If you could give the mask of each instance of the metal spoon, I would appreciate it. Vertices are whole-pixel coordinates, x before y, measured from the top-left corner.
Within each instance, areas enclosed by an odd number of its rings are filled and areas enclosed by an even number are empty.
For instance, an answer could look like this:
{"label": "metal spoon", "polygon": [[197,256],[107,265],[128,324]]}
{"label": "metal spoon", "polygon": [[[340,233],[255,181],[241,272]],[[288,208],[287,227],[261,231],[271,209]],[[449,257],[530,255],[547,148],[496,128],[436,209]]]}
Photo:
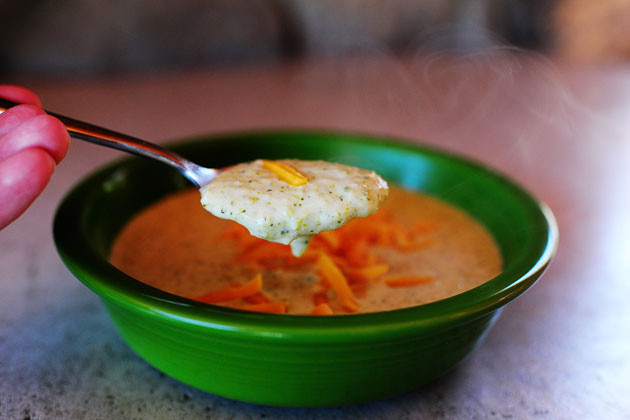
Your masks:
{"label": "metal spoon", "polygon": [[[221,170],[200,166],[174,153],[155,144],[124,134],[51,112],[44,111],[48,114],[60,120],[65,126],[71,137],[81,140],[116,149],[153,159],[169,165],[177,170],[200,189],[215,178]],[[10,108],[20,104],[0,98],[0,114]]]}

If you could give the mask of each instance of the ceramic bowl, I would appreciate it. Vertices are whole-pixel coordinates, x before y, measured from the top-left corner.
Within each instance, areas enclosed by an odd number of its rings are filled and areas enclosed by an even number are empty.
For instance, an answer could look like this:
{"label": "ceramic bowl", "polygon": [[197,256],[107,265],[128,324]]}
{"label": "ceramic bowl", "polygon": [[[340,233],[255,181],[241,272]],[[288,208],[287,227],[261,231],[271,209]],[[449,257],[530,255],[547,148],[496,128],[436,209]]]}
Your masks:
{"label": "ceramic bowl", "polygon": [[140,210],[172,192],[191,185],[170,168],[143,158],[130,158],[101,169],[77,184],[61,203],[54,221],[54,236],[59,253],[72,274],[99,295],[125,342],[151,365],[188,385],[232,399],[275,406],[334,406],[377,399],[397,394],[428,382],[452,368],[478,345],[504,306],[533,285],[549,264],[558,240],[555,220],[550,210],[513,182],[477,163],[438,150],[370,136],[320,132],[259,132],[197,139],[172,146],[174,150],[205,166],[220,167],[257,158],[280,158],[323,159],[373,169],[393,183],[441,198],[469,213],[488,228],[500,246],[505,271],[485,284],[450,298],[415,307],[379,313],[323,317],[259,314],[202,304],[152,288],[122,273],[107,261],[111,245],[119,230]]}

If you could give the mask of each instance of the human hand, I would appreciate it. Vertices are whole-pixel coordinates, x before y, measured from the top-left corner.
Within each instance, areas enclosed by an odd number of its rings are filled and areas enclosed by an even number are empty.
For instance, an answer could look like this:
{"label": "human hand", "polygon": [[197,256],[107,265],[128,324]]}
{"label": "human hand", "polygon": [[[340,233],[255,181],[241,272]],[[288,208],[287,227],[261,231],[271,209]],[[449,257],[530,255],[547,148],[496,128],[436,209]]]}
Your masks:
{"label": "human hand", "polygon": [[47,184],[56,166],[65,156],[69,143],[69,135],[62,123],[55,118],[48,115],[41,109],[41,101],[32,91],[16,86],[0,85],[0,97],[22,103],[0,114],[0,230],[6,226],[22,214],[42,191]]}

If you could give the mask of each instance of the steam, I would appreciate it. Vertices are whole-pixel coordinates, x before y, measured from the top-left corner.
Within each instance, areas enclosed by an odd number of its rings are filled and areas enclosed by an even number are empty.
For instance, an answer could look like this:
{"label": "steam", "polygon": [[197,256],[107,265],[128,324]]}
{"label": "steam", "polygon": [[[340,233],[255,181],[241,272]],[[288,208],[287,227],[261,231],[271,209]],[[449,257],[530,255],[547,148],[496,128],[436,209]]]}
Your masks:
{"label": "steam", "polygon": [[[504,173],[524,186],[558,213],[564,252],[588,255],[594,252],[586,245],[602,241],[601,250],[610,250],[612,242],[617,252],[606,252],[598,257],[602,260],[627,258],[630,222],[610,233],[610,227],[592,219],[592,206],[606,209],[605,213],[630,211],[630,202],[623,193],[610,193],[610,188],[599,183],[622,182],[621,170],[630,158],[629,115],[627,108],[614,104],[614,98],[602,97],[598,85],[588,82],[591,69],[577,69],[534,52],[517,49],[482,31],[473,37],[478,40],[464,45],[458,41],[465,29],[441,27],[436,32],[419,34],[417,43],[404,54],[398,54],[373,40],[363,43],[353,56],[327,59],[320,58],[295,66],[287,93],[292,96],[289,102],[300,109],[293,120],[301,127],[324,125],[324,128],[405,138],[468,156]],[[595,160],[592,156],[601,156],[600,150],[609,150],[607,160]],[[566,224],[584,227],[578,231],[566,232]],[[339,156],[339,160],[356,165],[352,156]],[[575,197],[590,197],[592,204],[575,201]],[[626,112],[625,119],[614,115],[610,118],[609,112]]]}
{"label": "steam", "polygon": [[[560,74],[555,64],[542,54],[523,50],[507,45],[491,33],[478,27],[466,25],[444,25],[418,34],[416,42],[400,55],[362,33],[346,44],[354,47],[350,57],[325,60],[320,57],[300,67],[294,74],[291,91],[297,104],[318,122],[326,121],[327,127],[360,132],[367,131],[412,139],[471,156],[518,178],[528,178],[532,188],[545,181],[530,177],[533,167],[549,164],[543,156],[533,154],[533,150],[573,150],[575,121],[586,119],[597,121],[596,127],[605,126],[605,118],[590,110],[574,97],[567,85],[566,73]],[[559,186],[573,174],[559,167],[556,171]],[[573,151],[568,160],[586,158],[589,150]]]}

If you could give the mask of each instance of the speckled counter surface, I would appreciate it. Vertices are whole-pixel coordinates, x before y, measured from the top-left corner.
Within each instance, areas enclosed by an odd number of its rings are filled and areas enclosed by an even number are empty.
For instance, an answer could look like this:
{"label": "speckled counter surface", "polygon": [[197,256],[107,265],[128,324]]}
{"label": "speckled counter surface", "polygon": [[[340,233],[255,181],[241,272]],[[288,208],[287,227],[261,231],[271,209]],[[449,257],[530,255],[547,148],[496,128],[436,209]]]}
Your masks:
{"label": "speckled counter surface", "polygon": [[[14,419],[368,419],[526,419],[618,419],[630,417],[630,257],[630,201],[625,180],[630,179],[630,67],[582,70],[560,65],[555,68],[538,60],[483,60],[478,62],[437,61],[399,64],[332,64],[156,76],[139,80],[127,79],[69,83],[33,82],[26,84],[39,92],[48,108],[160,142],[166,140],[211,132],[272,126],[323,127],[387,134],[425,141],[474,157],[512,176],[548,203],[558,216],[562,244],[551,268],[534,288],[507,307],[483,343],[456,369],[435,382],[390,399],[341,408],[321,409],[285,409],[244,404],[201,392],[163,375],[134,354],[118,335],[98,298],[70,275],[57,256],[50,228],[55,208],[70,186],[97,166],[122,156],[117,152],[75,142],[44,194],[17,222],[0,232],[0,419]],[[357,75],[349,79],[340,69],[349,68]],[[400,83],[394,80],[403,70],[406,75]]]}

